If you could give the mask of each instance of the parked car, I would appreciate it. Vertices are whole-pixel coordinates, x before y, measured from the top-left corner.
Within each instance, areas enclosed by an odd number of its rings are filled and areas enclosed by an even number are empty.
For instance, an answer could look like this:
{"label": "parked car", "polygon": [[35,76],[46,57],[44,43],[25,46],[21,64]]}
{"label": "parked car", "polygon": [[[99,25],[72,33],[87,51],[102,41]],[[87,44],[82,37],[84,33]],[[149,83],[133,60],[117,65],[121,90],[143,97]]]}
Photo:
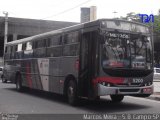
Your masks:
{"label": "parked car", "polygon": [[0,67],[0,77],[3,83],[6,83],[8,81],[4,78],[3,71],[3,67]]}
{"label": "parked car", "polygon": [[3,75],[3,67],[0,67],[0,76],[2,79]]}
{"label": "parked car", "polygon": [[3,73],[3,67],[0,67],[0,77],[2,77]]}
{"label": "parked car", "polygon": [[154,68],[154,79],[159,79],[160,81],[160,68]]}

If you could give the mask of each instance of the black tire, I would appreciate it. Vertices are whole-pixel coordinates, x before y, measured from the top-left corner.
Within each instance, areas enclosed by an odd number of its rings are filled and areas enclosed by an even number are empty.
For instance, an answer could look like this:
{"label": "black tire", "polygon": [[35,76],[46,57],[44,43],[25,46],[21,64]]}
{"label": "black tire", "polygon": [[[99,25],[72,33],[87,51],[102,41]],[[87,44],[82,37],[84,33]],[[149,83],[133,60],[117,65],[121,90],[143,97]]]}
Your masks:
{"label": "black tire", "polygon": [[76,83],[72,80],[71,79],[68,83],[67,88],[67,97],[68,103],[74,106],[77,105],[78,100],[77,93],[77,87]]}
{"label": "black tire", "polygon": [[122,101],[124,97],[124,95],[110,95],[110,96],[112,100],[112,101],[117,103]]}
{"label": "black tire", "polygon": [[19,73],[16,77],[16,90],[20,92],[24,91],[23,90],[22,82],[21,75]]}

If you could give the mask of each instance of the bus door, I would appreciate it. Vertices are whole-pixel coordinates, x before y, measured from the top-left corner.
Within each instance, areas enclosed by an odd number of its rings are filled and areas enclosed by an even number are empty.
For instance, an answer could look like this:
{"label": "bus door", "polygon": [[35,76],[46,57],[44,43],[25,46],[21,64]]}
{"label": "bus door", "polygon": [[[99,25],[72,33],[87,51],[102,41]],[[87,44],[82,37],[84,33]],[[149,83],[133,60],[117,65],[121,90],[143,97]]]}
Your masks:
{"label": "bus door", "polygon": [[79,92],[81,96],[87,97],[91,97],[93,92],[92,84],[92,80],[95,74],[95,59],[96,53],[95,55],[96,49],[96,36],[95,38],[96,32],[94,31],[90,31],[92,32],[84,32],[82,35],[80,46],[80,64],[79,81]]}

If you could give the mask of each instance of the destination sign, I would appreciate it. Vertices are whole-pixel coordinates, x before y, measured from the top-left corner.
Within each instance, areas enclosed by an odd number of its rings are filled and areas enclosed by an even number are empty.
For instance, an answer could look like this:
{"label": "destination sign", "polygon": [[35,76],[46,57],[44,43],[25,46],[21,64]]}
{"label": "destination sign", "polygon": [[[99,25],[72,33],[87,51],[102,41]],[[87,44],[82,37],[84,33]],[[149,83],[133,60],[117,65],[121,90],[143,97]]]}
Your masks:
{"label": "destination sign", "polygon": [[128,34],[122,33],[106,33],[107,38],[108,37],[117,38],[129,39],[130,38]]}

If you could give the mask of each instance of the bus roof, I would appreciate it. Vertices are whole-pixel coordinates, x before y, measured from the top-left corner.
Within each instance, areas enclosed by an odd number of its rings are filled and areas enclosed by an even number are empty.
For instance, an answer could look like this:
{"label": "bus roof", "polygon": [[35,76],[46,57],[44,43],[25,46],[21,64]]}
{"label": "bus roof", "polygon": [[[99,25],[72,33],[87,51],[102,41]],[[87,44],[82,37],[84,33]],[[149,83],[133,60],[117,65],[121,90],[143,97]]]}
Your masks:
{"label": "bus roof", "polygon": [[132,23],[148,27],[148,26],[145,25],[141,23],[130,21],[119,19],[98,19],[98,20],[87,22],[71,26],[56,30],[50,31],[51,32],[47,32],[40,34],[39,34],[29,37],[17,40],[10,42],[9,41],[6,45],[8,46],[16,44],[23,43],[25,42],[34,40],[39,38],[48,36],[56,34],[59,34],[65,32],[71,31],[73,30],[85,28],[93,26],[99,25],[100,21],[122,21],[128,23]]}

